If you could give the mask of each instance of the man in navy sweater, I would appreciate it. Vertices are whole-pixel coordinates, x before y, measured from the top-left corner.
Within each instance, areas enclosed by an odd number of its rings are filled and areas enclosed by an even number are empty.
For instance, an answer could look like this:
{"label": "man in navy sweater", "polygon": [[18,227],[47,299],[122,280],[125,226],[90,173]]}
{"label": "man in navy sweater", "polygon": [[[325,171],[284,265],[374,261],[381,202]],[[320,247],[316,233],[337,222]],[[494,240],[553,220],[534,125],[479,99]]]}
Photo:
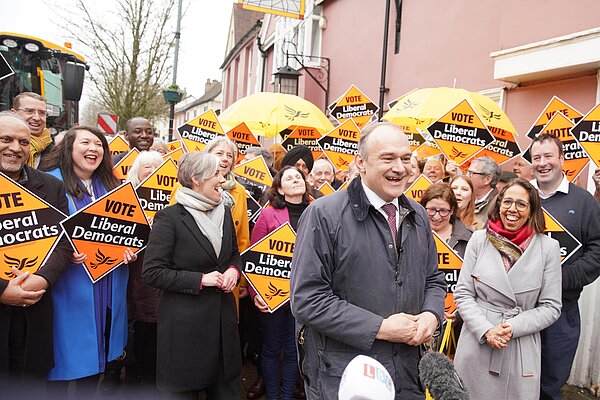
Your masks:
{"label": "man in navy sweater", "polygon": [[558,138],[548,134],[543,134],[534,139],[531,146],[531,155],[535,179],[531,183],[537,187],[544,208],[581,242],[582,246],[562,265],[562,313],[558,321],[541,333],[542,349],[541,399],[561,399],[560,389],[568,379],[577,348],[580,332],[580,316],[577,302],[584,287],[595,281],[600,274],[600,205],[589,192],[569,182],[562,171],[564,157],[562,144]]}

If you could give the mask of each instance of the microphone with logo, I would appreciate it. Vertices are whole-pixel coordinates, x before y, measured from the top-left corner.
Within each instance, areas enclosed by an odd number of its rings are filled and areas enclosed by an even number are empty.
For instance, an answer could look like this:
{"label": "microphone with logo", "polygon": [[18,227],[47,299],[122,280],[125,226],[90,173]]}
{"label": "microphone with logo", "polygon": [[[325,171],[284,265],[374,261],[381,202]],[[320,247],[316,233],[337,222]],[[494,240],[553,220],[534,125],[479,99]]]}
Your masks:
{"label": "microphone with logo", "polygon": [[419,376],[422,383],[429,391],[430,395],[436,400],[469,400],[469,395],[467,391],[463,386],[462,382],[455,370],[453,364],[450,359],[441,353],[436,352],[432,352],[424,355],[419,363]]}

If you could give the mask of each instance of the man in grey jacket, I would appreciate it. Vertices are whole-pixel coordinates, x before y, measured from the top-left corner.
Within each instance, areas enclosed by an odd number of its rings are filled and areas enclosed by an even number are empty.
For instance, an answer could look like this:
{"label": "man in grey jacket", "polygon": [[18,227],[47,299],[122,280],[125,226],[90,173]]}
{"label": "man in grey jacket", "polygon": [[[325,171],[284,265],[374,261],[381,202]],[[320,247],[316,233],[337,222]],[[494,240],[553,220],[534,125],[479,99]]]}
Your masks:
{"label": "man in grey jacket", "polygon": [[418,375],[418,364],[422,353],[420,345],[430,340],[442,320],[446,287],[443,275],[437,268],[437,252],[426,213],[420,205],[403,195],[411,169],[410,164],[411,153],[407,137],[398,126],[388,123],[377,123],[366,128],[361,134],[356,162],[361,178],[353,180],[348,189],[320,199],[307,208],[301,219],[292,263],[291,284],[291,308],[297,321],[299,360],[308,399],[336,399],[341,376],[347,364],[358,354],[365,354],[376,359],[384,365],[394,380],[397,399],[425,399]]}

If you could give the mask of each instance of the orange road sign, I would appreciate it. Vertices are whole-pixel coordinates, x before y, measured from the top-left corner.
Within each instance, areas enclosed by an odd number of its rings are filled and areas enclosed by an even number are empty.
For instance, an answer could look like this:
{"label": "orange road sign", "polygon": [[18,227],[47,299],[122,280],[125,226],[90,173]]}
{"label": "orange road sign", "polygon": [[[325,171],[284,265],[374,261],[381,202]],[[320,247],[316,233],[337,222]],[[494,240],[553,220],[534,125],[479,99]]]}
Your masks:
{"label": "orange road sign", "polygon": [[233,141],[236,145],[238,149],[238,157],[235,163],[236,164],[242,161],[246,153],[246,151],[249,147],[260,146],[260,143],[256,137],[247,126],[247,125],[243,122],[227,132],[226,136]]}
{"label": "orange road sign", "polygon": [[241,163],[233,169],[234,174],[238,176],[243,181],[249,182],[256,186],[260,187],[263,192],[272,186],[273,178],[267,165],[263,157],[261,155],[250,160]]}

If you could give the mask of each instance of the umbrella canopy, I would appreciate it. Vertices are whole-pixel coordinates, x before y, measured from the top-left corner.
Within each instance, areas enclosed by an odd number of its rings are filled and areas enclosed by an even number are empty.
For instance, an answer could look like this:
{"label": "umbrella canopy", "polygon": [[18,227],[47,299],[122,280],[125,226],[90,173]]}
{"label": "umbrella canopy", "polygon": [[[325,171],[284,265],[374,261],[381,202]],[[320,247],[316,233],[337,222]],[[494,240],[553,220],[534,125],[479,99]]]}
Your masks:
{"label": "umbrella canopy", "polygon": [[383,120],[399,125],[418,129],[424,131],[432,124],[463,100],[467,99],[485,124],[492,133],[496,133],[499,129],[509,132],[516,136],[517,132],[506,114],[493,100],[482,94],[461,89],[442,87],[428,88],[415,90],[398,99],[397,103],[383,116]]}
{"label": "umbrella canopy", "polygon": [[244,122],[254,134],[271,137],[292,126],[304,126],[316,128],[321,134],[331,131],[334,127],[325,114],[316,106],[303,98],[293,95],[268,92],[259,92],[240,99],[223,111],[219,117],[219,121],[226,126],[234,127]]}

